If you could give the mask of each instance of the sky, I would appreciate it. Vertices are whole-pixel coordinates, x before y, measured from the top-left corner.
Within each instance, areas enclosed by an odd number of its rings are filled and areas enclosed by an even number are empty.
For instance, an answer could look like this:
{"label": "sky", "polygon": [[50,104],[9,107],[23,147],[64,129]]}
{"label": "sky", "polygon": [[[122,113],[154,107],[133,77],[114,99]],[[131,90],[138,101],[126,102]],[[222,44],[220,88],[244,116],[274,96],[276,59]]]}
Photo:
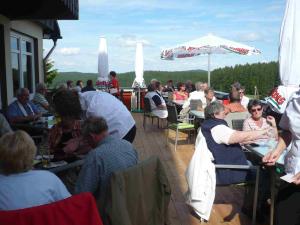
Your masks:
{"label": "sky", "polygon": [[[176,71],[202,69],[207,71],[207,56],[200,56],[170,61],[160,60],[160,53],[163,49],[175,46],[201,37],[211,33],[218,36],[252,46],[261,50],[262,55],[244,56],[231,54],[223,55],[213,55],[211,59],[211,69],[240,64],[274,61],[278,59],[279,34],[285,7],[285,0],[159,0],[79,0],[79,20],[65,20],[59,21],[61,32],[63,39],[58,40],[57,46],[50,58],[54,61],[55,67],[62,72],[74,71],[83,72],[97,72],[97,54],[100,37],[105,37],[107,41],[109,69],[120,73],[134,71],[136,42],[142,42],[144,47],[144,70]],[[46,54],[54,43],[49,40],[44,40],[44,47]]]}

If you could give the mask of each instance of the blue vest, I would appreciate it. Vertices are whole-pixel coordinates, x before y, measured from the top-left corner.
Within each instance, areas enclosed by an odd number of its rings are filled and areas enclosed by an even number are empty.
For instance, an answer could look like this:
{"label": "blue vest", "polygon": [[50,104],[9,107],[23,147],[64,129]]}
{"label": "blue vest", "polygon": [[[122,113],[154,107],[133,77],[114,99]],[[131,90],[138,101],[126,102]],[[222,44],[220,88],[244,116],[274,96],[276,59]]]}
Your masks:
{"label": "blue vest", "polygon": [[[223,125],[228,126],[225,120],[218,119],[209,119],[205,120],[201,126],[202,133],[206,140],[208,148],[212,153],[215,160],[215,164],[221,164],[244,165],[248,165],[244,152],[239,144],[232,144],[228,145],[224,144],[219,144],[215,142],[212,136],[211,131],[212,128],[218,125]],[[216,172],[217,180],[217,184],[228,184],[239,183],[244,182],[248,171],[241,170],[217,169]]]}

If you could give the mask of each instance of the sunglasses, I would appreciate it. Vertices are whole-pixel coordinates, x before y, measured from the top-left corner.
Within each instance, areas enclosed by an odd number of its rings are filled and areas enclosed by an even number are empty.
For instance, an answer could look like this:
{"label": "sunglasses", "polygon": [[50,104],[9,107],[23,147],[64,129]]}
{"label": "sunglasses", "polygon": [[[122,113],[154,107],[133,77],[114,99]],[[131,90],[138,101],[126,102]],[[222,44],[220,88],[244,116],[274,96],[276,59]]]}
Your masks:
{"label": "sunglasses", "polygon": [[251,109],[251,113],[252,111],[253,113],[257,111],[261,111],[263,109],[261,108],[257,108],[255,109]]}

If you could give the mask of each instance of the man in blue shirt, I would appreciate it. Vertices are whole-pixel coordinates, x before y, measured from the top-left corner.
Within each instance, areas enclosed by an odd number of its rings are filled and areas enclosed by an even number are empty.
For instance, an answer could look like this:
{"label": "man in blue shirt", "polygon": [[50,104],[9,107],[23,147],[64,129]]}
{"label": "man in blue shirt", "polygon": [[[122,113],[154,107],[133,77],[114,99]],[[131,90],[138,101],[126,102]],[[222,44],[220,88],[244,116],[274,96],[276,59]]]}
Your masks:
{"label": "man in blue shirt", "polygon": [[108,135],[108,127],[104,118],[94,118],[90,117],[83,124],[82,132],[85,138],[94,149],[90,151],[86,157],[78,178],[75,189],[75,193],[86,192],[90,192],[94,194],[102,209],[105,207],[104,202],[109,186],[110,178],[113,172],[126,169],[127,168],[136,165],[138,160],[138,156],[136,151],[133,147],[131,143],[123,139],[119,139]]}
{"label": "man in blue shirt", "polygon": [[21,123],[34,121],[41,117],[41,114],[37,107],[29,100],[29,90],[26,88],[22,88],[17,91],[17,100],[16,100],[8,106],[7,116],[9,120],[10,123]]}

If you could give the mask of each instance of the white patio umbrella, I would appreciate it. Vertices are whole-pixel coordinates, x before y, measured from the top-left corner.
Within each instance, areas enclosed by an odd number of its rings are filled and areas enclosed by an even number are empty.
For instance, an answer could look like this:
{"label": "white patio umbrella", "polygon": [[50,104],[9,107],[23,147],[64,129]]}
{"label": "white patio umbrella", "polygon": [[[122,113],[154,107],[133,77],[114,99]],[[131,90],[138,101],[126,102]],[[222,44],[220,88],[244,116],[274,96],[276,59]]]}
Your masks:
{"label": "white patio umbrella", "polygon": [[140,88],[146,88],[145,83],[143,75],[144,75],[144,68],[143,51],[143,44],[141,43],[137,43],[136,48],[135,68],[135,79],[132,85],[133,88],[139,87]]}
{"label": "white patio umbrella", "polygon": [[104,37],[100,37],[99,43],[98,56],[98,76],[99,74],[98,80],[101,84],[102,81],[104,83],[109,81],[109,76],[108,78],[109,73],[108,56],[107,47],[107,43],[105,38]]}
{"label": "white patio umbrella", "polygon": [[208,85],[210,85],[210,66],[211,54],[220,54],[235,53],[241,55],[245,55],[260,54],[261,51],[253,47],[249,46],[239,43],[215,36],[211,34],[206,35],[206,36],[184,43],[173,48],[163,50],[161,53],[161,59],[172,60],[176,58],[183,58],[196,56],[206,54],[208,55]]}
{"label": "white patio umbrella", "polygon": [[286,3],[285,13],[282,22],[280,34],[279,59],[280,77],[282,85],[275,89],[270,97],[267,98],[268,103],[271,105],[273,110],[280,113],[284,112],[288,101],[290,97],[295,91],[299,90],[300,78],[300,69],[299,67],[300,59],[300,4],[299,0],[287,0]]}

